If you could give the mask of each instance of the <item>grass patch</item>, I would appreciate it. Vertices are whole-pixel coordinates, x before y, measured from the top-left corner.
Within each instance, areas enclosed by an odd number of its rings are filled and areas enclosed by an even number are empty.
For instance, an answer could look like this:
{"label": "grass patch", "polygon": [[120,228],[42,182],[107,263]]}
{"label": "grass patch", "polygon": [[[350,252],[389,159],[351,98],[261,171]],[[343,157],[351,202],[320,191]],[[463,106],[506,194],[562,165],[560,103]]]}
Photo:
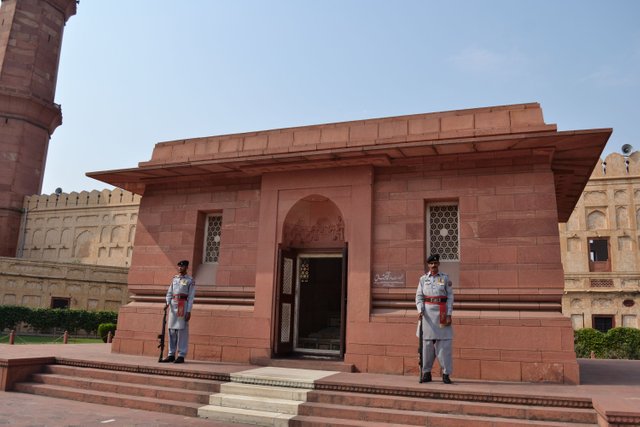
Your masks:
{"label": "grass patch", "polygon": [[[15,340],[15,345],[22,344],[63,344],[63,337],[45,336],[16,335]],[[99,343],[103,343],[101,338],[84,337],[80,338],[73,337],[69,337],[68,342],[70,344]],[[9,335],[4,335],[0,337],[0,344],[9,344]]]}

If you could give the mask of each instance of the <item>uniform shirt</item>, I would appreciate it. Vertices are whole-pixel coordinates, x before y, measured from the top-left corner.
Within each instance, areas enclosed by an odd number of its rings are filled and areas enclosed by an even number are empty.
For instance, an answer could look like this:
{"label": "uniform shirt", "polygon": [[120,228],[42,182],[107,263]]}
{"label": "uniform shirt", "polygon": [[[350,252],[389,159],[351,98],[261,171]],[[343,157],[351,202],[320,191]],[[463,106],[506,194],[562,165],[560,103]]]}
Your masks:
{"label": "uniform shirt", "polygon": [[182,276],[178,274],[174,276],[171,283],[168,288],[166,296],[166,303],[170,305],[168,324],[169,329],[184,329],[186,326],[186,321],[184,317],[178,317],[177,314],[179,301],[173,298],[174,296],[183,295],[187,297],[185,304],[184,312],[187,313],[191,312],[195,295],[195,281],[191,276],[187,275]]}
{"label": "uniform shirt", "polygon": [[423,339],[452,339],[453,333],[451,325],[447,326],[440,325],[440,309],[439,304],[427,303],[424,302],[425,298],[432,297],[446,297],[446,315],[452,315],[454,298],[452,288],[452,284],[447,274],[440,272],[434,275],[429,272],[420,278],[416,293],[416,306],[419,313],[423,313],[424,317],[422,324],[423,328]]}

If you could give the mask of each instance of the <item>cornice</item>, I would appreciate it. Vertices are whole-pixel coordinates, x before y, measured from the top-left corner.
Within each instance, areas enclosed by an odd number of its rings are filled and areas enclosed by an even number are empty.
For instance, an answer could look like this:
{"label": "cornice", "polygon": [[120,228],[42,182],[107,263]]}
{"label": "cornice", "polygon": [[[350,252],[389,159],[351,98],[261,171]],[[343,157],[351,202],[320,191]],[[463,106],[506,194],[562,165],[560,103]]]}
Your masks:
{"label": "cornice", "polygon": [[62,114],[60,105],[53,103],[47,103],[29,95],[16,92],[12,92],[0,86],[0,118],[17,120],[26,122],[44,130],[50,135],[62,122]]}
{"label": "cornice", "polygon": [[45,0],[50,6],[57,10],[64,15],[65,22],[72,16],[76,14],[77,10],[77,5],[79,2],[79,0]]}

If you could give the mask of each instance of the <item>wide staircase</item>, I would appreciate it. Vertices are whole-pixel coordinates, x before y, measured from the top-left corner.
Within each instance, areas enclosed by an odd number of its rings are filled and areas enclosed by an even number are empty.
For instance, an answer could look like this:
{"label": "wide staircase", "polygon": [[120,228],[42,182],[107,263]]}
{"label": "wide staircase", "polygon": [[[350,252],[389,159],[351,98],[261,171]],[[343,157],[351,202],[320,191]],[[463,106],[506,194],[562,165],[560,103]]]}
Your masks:
{"label": "wide staircase", "polygon": [[597,416],[589,399],[542,396],[535,397],[499,395],[489,392],[469,392],[454,388],[446,389],[424,385],[412,388],[375,384],[360,384],[323,380],[333,372],[280,368],[259,368],[231,374],[222,379],[204,379],[177,372],[145,373],[58,364],[46,365],[42,373],[33,374],[29,381],[15,384],[15,391],[95,403],[214,419],[220,421],[267,426],[483,426],[597,426]]}
{"label": "wide staircase", "polygon": [[14,384],[14,391],[100,404],[196,417],[198,408],[208,403],[210,395],[219,391],[220,381],[147,374],[53,364],[46,365],[43,372],[32,374],[31,381]]}

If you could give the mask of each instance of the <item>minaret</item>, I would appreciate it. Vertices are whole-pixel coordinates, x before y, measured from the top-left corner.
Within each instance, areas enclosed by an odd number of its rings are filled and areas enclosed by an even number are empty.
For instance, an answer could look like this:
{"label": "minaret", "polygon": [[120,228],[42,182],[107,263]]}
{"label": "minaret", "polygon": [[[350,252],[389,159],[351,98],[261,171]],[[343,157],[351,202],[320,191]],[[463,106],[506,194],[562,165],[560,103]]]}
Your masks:
{"label": "minaret", "polygon": [[3,0],[0,9],[0,256],[15,257],[16,253],[24,195],[39,194],[41,190],[49,140],[52,133],[63,122],[60,106],[54,103],[57,75],[63,32],[66,21],[76,13],[76,0]]}

